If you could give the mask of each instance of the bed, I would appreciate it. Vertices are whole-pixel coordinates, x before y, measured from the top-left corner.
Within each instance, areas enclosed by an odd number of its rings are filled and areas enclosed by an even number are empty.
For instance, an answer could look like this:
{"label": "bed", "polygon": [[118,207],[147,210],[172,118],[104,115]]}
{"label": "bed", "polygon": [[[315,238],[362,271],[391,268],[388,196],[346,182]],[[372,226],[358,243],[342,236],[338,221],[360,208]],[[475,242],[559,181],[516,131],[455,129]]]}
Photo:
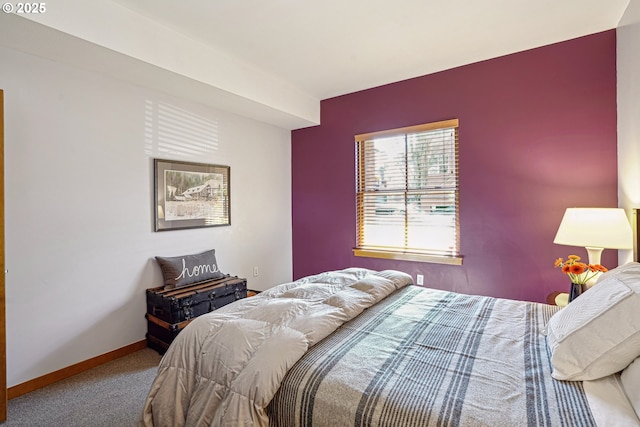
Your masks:
{"label": "bed", "polygon": [[640,425],[636,412],[640,410],[640,323],[640,287],[640,264],[632,263],[603,275],[598,284],[564,309],[544,304],[461,294],[414,286],[410,276],[398,271],[375,271],[357,268],[322,273],[279,286],[195,319],[176,339],[163,358],[145,404],[140,425],[171,426],[227,425],[323,426],[571,426]]}

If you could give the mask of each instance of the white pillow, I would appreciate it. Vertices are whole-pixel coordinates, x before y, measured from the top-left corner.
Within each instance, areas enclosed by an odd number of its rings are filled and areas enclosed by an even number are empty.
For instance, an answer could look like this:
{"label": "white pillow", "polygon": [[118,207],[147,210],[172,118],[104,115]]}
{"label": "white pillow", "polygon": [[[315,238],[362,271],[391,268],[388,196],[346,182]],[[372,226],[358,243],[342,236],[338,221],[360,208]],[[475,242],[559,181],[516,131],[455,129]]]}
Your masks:
{"label": "white pillow", "polygon": [[547,344],[551,353],[552,377],[561,380],[594,380],[621,371],[640,355],[640,264],[634,262],[626,264],[602,275],[597,284],[552,316],[546,328]]}
{"label": "white pillow", "polygon": [[621,377],[621,381],[625,392],[638,417],[640,418],[640,358],[638,358],[622,371]]}
{"label": "white pillow", "polygon": [[618,277],[621,280],[626,283],[629,283],[636,292],[640,292],[640,263],[636,262],[630,262],[623,265],[602,274],[598,276],[596,284],[612,276]]}

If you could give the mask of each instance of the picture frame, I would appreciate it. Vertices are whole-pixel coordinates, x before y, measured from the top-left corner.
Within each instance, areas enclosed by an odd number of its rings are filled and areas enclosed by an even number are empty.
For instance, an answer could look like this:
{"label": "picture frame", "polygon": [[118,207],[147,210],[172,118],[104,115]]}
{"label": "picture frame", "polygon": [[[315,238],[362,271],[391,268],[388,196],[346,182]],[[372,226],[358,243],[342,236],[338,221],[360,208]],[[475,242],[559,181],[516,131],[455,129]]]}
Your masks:
{"label": "picture frame", "polygon": [[154,203],[155,231],[162,231],[231,225],[230,208],[230,166],[160,159],[154,159]]}

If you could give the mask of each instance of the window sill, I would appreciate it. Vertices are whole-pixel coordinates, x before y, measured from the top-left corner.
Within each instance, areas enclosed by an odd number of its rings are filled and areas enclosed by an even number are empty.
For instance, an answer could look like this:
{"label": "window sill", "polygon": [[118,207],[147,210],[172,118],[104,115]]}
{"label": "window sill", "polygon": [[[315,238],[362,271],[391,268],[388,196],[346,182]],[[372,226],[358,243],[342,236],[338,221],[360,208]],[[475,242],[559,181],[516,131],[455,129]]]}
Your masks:
{"label": "window sill", "polygon": [[355,248],[354,247],[353,252],[355,256],[362,257],[376,258],[400,260],[453,265],[462,265],[463,256],[443,256],[422,254],[418,253],[377,250],[371,250]]}

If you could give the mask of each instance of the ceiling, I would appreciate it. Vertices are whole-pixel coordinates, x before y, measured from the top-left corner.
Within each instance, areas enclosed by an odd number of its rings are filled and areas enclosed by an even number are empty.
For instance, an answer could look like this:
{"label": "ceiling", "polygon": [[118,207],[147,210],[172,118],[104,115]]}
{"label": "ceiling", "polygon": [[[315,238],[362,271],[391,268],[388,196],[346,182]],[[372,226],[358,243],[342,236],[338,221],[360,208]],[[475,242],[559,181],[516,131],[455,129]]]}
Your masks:
{"label": "ceiling", "polygon": [[321,0],[193,0],[180,2],[178,7],[175,0],[112,0],[115,2],[205,43],[213,45],[240,59],[278,76],[318,99],[324,99],[499,56],[615,28],[630,0]]}
{"label": "ceiling", "polygon": [[619,24],[631,0],[394,0],[187,0],[65,0],[46,3],[47,13],[24,15],[0,13],[0,45],[107,75],[287,129],[295,129],[319,124],[321,100],[615,28]]}

